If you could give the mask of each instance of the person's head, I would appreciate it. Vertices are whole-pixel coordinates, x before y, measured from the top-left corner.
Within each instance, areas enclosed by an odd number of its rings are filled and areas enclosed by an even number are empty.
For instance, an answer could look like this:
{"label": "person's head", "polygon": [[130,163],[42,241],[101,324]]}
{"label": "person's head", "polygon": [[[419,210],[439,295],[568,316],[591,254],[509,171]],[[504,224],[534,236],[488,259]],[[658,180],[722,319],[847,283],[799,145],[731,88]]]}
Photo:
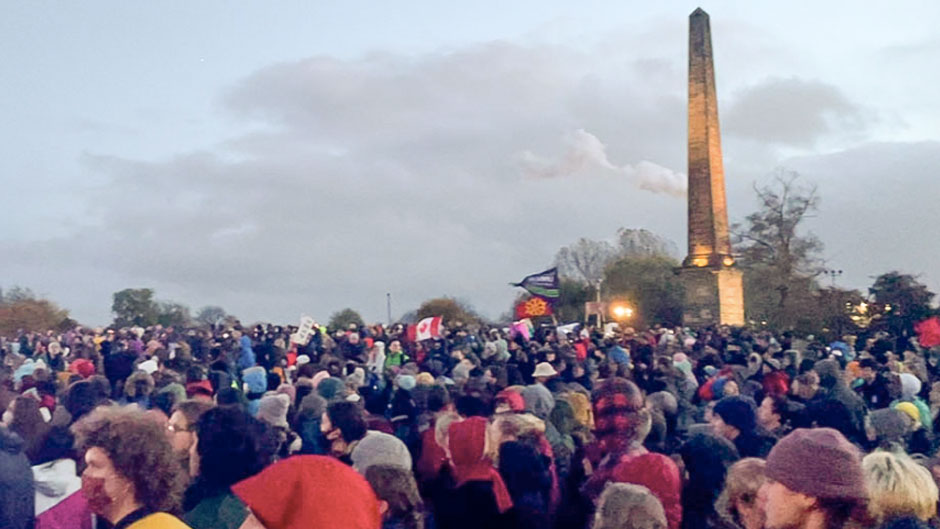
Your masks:
{"label": "person's head", "polygon": [[108,406],[97,408],[73,426],[77,447],[82,452],[87,466],[82,474],[82,491],[93,511],[113,524],[133,510],[144,507],[151,511],[174,511],[178,507],[184,485],[183,475],[165,434],[158,423],[152,420],[146,413],[136,409]]}
{"label": "person's head", "polygon": [[869,494],[868,509],[870,514],[879,521],[906,516],[914,516],[926,522],[937,514],[938,488],[929,471],[906,454],[884,451],[876,451],[863,458],[862,465]]}
{"label": "person's head", "polygon": [[250,513],[242,528],[282,529],[313,528],[379,529],[382,525],[379,503],[374,492],[366,479],[342,462],[323,456],[301,455],[284,459],[268,467],[259,473],[232,486],[231,490],[248,508]]}
{"label": "person's head", "polygon": [[422,529],[424,525],[424,506],[414,476],[410,470],[391,465],[375,465],[368,468],[365,472],[365,477],[371,486],[379,501],[379,508],[384,519],[398,521],[404,529]]}
{"label": "person's head", "polygon": [[865,358],[859,361],[859,371],[862,379],[869,383],[873,382],[876,378],[878,370],[878,363],[872,358]]}
{"label": "person's head", "polygon": [[770,431],[777,429],[785,422],[785,418],[787,414],[787,402],[786,397],[775,395],[767,395],[761,402],[757,410],[756,415],[757,422],[764,428]]}
{"label": "person's head", "polygon": [[592,393],[592,401],[595,433],[600,442],[601,449],[608,453],[625,450],[632,445],[641,444],[649,432],[651,417],[645,406],[643,394],[634,382],[615,377],[607,380]]}
{"label": "person's head", "polygon": [[351,453],[352,464],[354,469],[364,476],[369,468],[376,465],[387,466],[395,466],[410,471],[412,467],[412,460],[409,450],[403,442],[393,435],[378,431],[369,431],[354,448]]}
{"label": "person's head", "polygon": [[687,494],[694,493],[695,497],[699,499],[707,498],[709,505],[713,504],[724,485],[728,467],[739,459],[738,451],[729,440],[717,434],[701,433],[694,435],[684,443],[680,451],[685,468],[688,473]]}
{"label": "person's head", "polygon": [[754,431],[756,423],[756,414],[751,400],[745,397],[737,396],[729,396],[723,398],[716,403],[710,422],[715,432],[725,438],[732,441],[742,434],[747,434]]}
{"label": "person's head", "polygon": [[765,471],[768,480],[760,487],[758,497],[766,518],[765,529],[798,529],[814,523],[829,527],[839,527],[856,514],[868,497],[859,450],[837,431],[830,428],[796,429],[780,440],[767,457]]}
{"label": "person's head", "polygon": [[367,430],[367,425],[362,408],[356,403],[345,401],[335,401],[329,404],[321,420],[321,431],[327,439],[333,441],[341,438],[345,443],[351,443],[364,437]]}
{"label": "person's head", "polygon": [[193,400],[185,400],[175,405],[167,425],[167,435],[174,452],[178,458],[188,460],[190,449],[195,440],[194,428],[201,415],[213,407],[211,403]]}
{"label": "person's head", "polygon": [[745,458],[734,463],[728,470],[725,482],[725,486],[719,499],[717,507],[732,519],[745,529],[763,529],[765,520],[764,513],[758,504],[758,492],[760,488],[766,481],[764,460],[757,458]]}
{"label": "person's head", "polygon": [[666,529],[667,521],[662,504],[650,490],[640,485],[624,483],[610,483],[605,488],[598,501],[597,508],[592,525],[592,529]]}
{"label": "person's head", "polygon": [[388,350],[393,353],[400,353],[402,350],[402,346],[400,341],[398,340],[392,340],[388,346]]}
{"label": "person's head", "polygon": [[194,425],[195,442],[191,445],[189,464],[190,474],[208,486],[223,489],[260,471],[273,460],[273,452],[265,438],[269,433],[266,426],[260,421],[252,417],[242,407],[228,406],[220,406],[205,411]]}

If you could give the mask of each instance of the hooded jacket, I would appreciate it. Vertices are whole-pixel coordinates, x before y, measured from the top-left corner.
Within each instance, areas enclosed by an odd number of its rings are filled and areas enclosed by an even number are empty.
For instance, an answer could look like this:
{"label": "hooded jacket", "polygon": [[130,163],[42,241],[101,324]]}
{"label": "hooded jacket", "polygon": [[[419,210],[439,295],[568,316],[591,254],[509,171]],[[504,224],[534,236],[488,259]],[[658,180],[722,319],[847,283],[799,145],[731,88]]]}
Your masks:
{"label": "hooded jacket", "polygon": [[83,495],[79,493],[81,486],[81,478],[77,475],[75,461],[68,459],[59,459],[51,462],[34,466],[32,468],[36,491],[35,500],[35,511],[37,519],[37,527],[41,529],[61,529],[71,528],[92,529],[92,513]]}
{"label": "hooded jacket", "polygon": [[0,527],[7,529],[31,529],[34,525],[34,507],[35,503],[33,478],[28,459],[24,453],[25,444],[21,438],[3,426],[0,426]]}

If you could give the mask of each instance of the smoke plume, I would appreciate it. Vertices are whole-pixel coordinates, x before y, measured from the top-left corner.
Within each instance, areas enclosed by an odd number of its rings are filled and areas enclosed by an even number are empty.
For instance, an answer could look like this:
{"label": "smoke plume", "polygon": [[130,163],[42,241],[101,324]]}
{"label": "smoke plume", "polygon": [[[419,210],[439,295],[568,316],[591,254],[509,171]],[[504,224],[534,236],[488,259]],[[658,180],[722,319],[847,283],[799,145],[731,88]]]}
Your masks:
{"label": "smoke plume", "polygon": [[524,173],[527,177],[543,179],[564,177],[589,172],[604,172],[624,176],[638,188],[657,193],[663,193],[679,197],[686,195],[687,180],[685,175],[649,161],[644,160],[637,163],[617,166],[608,159],[605,145],[594,135],[582,129],[578,129],[564,138],[568,149],[559,160],[545,158],[529,151],[521,152],[520,158]]}

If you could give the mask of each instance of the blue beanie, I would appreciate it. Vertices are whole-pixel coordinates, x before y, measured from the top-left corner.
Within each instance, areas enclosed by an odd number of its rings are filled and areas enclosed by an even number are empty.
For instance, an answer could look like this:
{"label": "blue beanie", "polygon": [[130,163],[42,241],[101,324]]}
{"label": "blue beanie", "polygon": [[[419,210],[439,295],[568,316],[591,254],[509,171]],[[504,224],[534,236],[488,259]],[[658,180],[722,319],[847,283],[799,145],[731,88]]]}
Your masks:
{"label": "blue beanie", "polygon": [[247,393],[264,393],[268,388],[266,370],[259,365],[243,370],[242,375],[243,380],[247,387]]}

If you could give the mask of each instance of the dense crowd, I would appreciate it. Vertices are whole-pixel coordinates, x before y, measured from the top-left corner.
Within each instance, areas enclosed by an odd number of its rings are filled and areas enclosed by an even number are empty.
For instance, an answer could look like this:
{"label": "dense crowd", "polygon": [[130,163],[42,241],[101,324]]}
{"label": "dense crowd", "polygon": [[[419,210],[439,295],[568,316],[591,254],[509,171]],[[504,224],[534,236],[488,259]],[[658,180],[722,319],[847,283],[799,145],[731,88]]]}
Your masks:
{"label": "dense crowd", "polygon": [[77,328],[64,332],[25,333],[0,340],[0,410],[0,528],[288,528],[425,529],[504,528],[765,529],[916,528],[934,525],[938,503],[937,415],[940,410],[940,351],[921,349],[916,342],[875,332],[832,341],[740,329],[632,328],[577,326],[503,329],[452,324],[436,339],[414,342],[403,325],[316,329],[303,344],[294,343],[296,327],[233,324],[217,328]]}

